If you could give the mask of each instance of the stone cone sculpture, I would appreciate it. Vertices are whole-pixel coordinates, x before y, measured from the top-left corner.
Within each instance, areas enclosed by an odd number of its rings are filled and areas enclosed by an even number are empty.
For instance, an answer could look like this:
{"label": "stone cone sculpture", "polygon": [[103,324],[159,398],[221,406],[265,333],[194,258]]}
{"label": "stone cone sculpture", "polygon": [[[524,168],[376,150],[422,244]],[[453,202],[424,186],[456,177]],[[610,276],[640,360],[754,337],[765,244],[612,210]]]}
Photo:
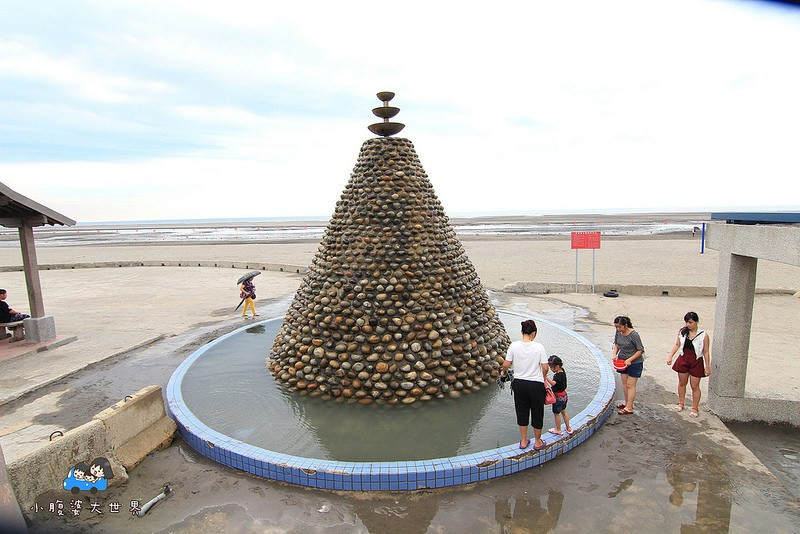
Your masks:
{"label": "stone cone sculpture", "polygon": [[365,141],[350,179],[330,221],[320,247],[291,304],[266,363],[276,379],[293,390],[340,401],[371,403],[406,404],[438,398],[457,397],[494,383],[510,340],[449,221],[409,139],[384,137]]}

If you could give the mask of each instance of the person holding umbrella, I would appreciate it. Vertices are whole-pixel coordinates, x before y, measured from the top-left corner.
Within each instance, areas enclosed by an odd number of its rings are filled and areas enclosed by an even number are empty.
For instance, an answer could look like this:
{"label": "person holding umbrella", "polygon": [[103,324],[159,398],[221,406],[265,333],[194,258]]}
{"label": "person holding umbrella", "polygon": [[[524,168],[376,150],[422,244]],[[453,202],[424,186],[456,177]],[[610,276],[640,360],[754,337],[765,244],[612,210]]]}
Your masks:
{"label": "person holding umbrella", "polygon": [[252,311],[252,316],[254,317],[258,316],[254,305],[254,301],[256,297],[255,286],[252,280],[256,276],[260,275],[261,271],[250,271],[239,279],[237,283],[240,285],[240,297],[242,300],[239,305],[240,307],[244,303],[242,315],[243,318],[247,317],[248,306]]}

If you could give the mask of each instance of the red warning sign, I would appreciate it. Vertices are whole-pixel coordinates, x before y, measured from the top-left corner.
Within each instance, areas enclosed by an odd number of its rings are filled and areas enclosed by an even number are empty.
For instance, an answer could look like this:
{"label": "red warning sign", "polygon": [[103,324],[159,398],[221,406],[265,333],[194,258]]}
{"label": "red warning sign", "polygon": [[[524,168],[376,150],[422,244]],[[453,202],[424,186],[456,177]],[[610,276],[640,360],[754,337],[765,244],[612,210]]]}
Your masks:
{"label": "red warning sign", "polygon": [[571,232],[571,249],[600,249],[600,232]]}

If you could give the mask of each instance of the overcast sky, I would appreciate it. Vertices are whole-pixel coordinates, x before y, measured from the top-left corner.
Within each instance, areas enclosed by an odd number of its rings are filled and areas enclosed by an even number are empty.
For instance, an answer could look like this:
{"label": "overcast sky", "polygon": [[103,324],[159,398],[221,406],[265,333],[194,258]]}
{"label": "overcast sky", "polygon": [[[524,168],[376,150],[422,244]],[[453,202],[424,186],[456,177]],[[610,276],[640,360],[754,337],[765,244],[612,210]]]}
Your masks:
{"label": "overcast sky", "polygon": [[80,222],[126,220],[330,215],[352,171],[362,142],[369,137],[377,91],[394,90],[404,137],[411,140],[448,214],[613,211],[800,208],[800,9],[777,3],[735,0],[650,0],[482,2],[368,1],[316,2],[121,0],[42,2],[0,0],[0,183]]}

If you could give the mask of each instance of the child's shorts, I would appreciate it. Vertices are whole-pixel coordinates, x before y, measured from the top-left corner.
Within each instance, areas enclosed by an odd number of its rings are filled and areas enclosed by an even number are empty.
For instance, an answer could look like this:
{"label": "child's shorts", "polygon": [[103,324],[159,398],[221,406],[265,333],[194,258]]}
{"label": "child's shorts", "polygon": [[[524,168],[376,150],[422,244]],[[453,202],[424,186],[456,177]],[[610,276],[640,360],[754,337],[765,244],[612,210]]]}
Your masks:
{"label": "child's shorts", "polygon": [[559,414],[562,410],[566,409],[568,401],[568,396],[565,390],[564,392],[555,393],[556,397],[556,402],[552,406],[552,410],[554,414]]}

